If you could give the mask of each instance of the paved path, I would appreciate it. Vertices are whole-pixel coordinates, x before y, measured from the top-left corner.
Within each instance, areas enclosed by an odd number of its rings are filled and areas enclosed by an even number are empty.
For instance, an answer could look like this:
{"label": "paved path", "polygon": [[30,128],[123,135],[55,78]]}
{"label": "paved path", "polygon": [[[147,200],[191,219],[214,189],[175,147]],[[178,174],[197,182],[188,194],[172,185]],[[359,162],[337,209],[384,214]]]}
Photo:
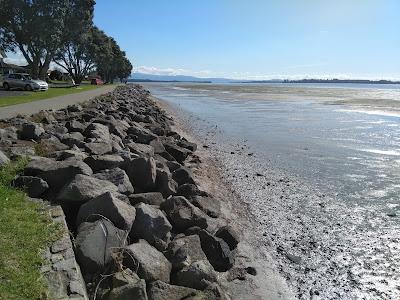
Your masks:
{"label": "paved path", "polygon": [[79,93],[70,94],[42,100],[26,103],[3,107],[0,107],[0,119],[4,119],[12,117],[18,114],[24,114],[29,115],[38,112],[42,110],[55,109],[60,109],[72,104],[84,102],[102,94],[112,91],[116,87],[114,86],[108,85],[103,87]]}

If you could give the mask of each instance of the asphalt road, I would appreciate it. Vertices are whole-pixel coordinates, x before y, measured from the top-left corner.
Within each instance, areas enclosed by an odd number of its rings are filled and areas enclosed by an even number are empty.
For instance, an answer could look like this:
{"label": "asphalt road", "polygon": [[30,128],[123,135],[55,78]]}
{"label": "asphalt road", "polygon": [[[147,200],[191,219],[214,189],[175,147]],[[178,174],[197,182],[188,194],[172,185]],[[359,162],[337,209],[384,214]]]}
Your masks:
{"label": "asphalt road", "polygon": [[56,109],[55,110],[63,108],[70,105],[87,101],[95,97],[106,93],[112,91],[115,87],[115,85],[112,86],[108,85],[103,87],[79,93],[65,95],[47,99],[26,103],[3,107],[0,107],[0,119],[10,118],[19,114],[23,114],[28,115],[36,113],[42,110]]}

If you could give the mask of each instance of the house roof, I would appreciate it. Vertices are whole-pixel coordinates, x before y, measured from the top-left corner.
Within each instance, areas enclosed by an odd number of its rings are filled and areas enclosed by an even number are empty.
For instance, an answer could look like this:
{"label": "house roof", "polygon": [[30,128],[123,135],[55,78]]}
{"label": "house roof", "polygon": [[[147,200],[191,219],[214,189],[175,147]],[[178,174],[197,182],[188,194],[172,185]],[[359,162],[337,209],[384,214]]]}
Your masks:
{"label": "house roof", "polygon": [[28,66],[20,66],[13,64],[3,63],[0,67],[0,68],[7,69],[23,70],[26,71],[27,67]]}

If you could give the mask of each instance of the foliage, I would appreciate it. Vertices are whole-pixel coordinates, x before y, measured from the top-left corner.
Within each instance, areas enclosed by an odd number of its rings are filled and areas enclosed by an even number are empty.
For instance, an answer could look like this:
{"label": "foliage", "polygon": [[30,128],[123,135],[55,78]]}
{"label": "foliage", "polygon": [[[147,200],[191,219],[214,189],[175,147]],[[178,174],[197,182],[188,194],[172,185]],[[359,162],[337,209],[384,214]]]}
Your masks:
{"label": "foliage", "polygon": [[132,66],[125,53],[120,48],[116,41],[94,26],[92,21],[95,0],[0,0],[0,49],[15,51],[20,51],[28,63],[32,77],[45,79],[51,61],[53,61],[60,67],[69,73],[70,77],[78,84],[92,71],[96,68],[98,73],[107,82],[113,82],[115,78],[124,79],[128,77],[132,70]]}
{"label": "foliage", "polygon": [[75,83],[80,84],[84,78],[94,67],[94,58],[96,54],[94,50],[92,35],[93,27],[92,22],[94,2],[93,0],[86,0],[82,1],[75,1],[75,7],[71,10],[75,13],[70,13],[67,19],[68,35],[63,45],[56,53],[54,59],[55,63],[65,70],[75,82]]}
{"label": "foliage", "polygon": [[121,50],[119,46],[116,42],[112,37],[108,37],[105,33],[99,30],[97,33],[97,39],[102,42],[101,45],[100,50],[96,58],[97,70],[99,74],[106,82],[113,82],[117,77],[121,79],[127,78],[130,74],[132,70],[132,66],[130,62],[126,57],[125,52]]}
{"label": "foliage", "polygon": [[11,187],[10,184],[12,180],[23,168],[28,161],[22,158],[19,162],[7,165],[0,170],[0,274],[1,278],[0,283],[0,299],[41,299],[46,293],[46,285],[40,273],[40,266],[44,263],[41,251],[59,236],[60,232],[60,228],[52,222],[49,216],[45,212],[40,204],[27,201],[24,193]]}
{"label": "foliage", "polygon": [[62,72],[56,69],[54,70],[52,70],[49,76],[50,80],[58,80],[58,81],[62,80],[63,76]]}

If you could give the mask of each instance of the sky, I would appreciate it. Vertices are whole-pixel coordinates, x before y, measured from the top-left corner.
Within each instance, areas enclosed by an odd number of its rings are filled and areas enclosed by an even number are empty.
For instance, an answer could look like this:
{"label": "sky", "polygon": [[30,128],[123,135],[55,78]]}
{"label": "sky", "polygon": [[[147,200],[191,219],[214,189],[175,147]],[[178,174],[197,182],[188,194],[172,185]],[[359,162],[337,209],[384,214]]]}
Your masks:
{"label": "sky", "polygon": [[400,0],[337,0],[333,1],[317,0],[143,0],[96,0],[94,23],[109,35],[115,38],[133,64],[135,71],[144,73],[170,75],[192,75],[200,77],[221,77],[247,79],[300,78],[339,78],[400,79]]}

